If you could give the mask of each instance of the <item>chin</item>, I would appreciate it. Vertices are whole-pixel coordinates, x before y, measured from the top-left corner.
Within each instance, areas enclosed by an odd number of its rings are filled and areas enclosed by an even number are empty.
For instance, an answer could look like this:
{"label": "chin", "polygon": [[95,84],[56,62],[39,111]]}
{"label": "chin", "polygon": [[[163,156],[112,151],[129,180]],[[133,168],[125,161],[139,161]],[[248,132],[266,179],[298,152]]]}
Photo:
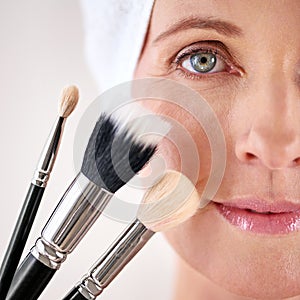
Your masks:
{"label": "chin", "polygon": [[[300,287],[299,283],[294,282],[294,279],[278,276],[274,276],[269,273],[266,278],[260,275],[262,274],[256,274],[256,278],[251,280],[252,276],[247,275],[243,276],[240,274],[239,279],[234,276],[230,276],[226,279],[220,277],[221,274],[217,276],[216,274],[206,274],[207,278],[209,279],[217,285],[231,293],[237,295],[252,299],[270,300],[281,299],[290,299],[295,296],[300,296]],[[235,270],[231,270],[231,272],[235,272]]]}
{"label": "chin", "polygon": [[165,233],[166,238],[181,258],[196,271],[224,289],[234,294],[255,299],[284,299],[300,295],[300,232],[294,232],[280,235],[268,234],[261,234],[241,229],[231,224],[218,212],[215,204],[211,203],[206,208],[184,223]]}
{"label": "chin", "polygon": [[[228,272],[225,272],[217,275],[213,273],[207,274],[201,274],[205,276],[217,285],[231,293],[237,295],[252,299],[273,300],[278,299],[285,299],[300,295],[300,284],[295,282],[294,278],[288,278],[285,276],[277,276],[271,273],[266,274],[262,275],[262,274],[258,272],[250,274],[241,274],[241,272],[237,272],[239,276],[233,276],[229,275],[228,278],[224,278],[225,274],[230,272],[234,273],[237,271],[233,269]],[[203,272],[202,270],[198,270],[198,272]]]}

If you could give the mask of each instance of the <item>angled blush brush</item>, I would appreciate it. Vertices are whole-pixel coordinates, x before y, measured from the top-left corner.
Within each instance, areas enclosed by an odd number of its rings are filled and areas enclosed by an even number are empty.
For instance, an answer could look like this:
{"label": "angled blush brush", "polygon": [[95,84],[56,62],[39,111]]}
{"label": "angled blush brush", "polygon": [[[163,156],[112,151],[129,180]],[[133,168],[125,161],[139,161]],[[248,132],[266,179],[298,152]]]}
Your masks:
{"label": "angled blush brush", "polygon": [[144,246],[151,237],[157,232],[166,230],[175,226],[183,222],[194,215],[199,207],[199,196],[194,186],[187,177],[180,173],[175,171],[167,171],[163,178],[146,193],[137,215],[137,219],[131,224],[127,228],[115,242],[110,247],[106,252],[94,265],[90,270],[82,279],[62,300],[88,300],[96,299],[131,260]]}
{"label": "angled blush brush", "polygon": [[[75,248],[102,212],[116,191],[129,181],[149,160],[155,152],[158,139],[144,139],[143,134],[149,132],[151,125],[142,120],[142,124],[132,127],[123,124],[112,115],[101,114],[89,140],[84,156],[81,170],[63,196],[44,228],[40,237],[18,269],[15,275],[6,300],[19,300],[23,299],[30,300],[37,299],[66,258]],[[168,125],[161,120],[161,126],[169,130]]]}
{"label": "angled blush brush", "polygon": [[65,121],[75,108],[78,101],[78,90],[74,85],[63,89],[59,107],[59,115],[56,121],[45,145],[36,170],[28,191],[12,235],[3,260],[0,271],[0,299],[5,299],[24,248],[42,198],[51,172],[53,168],[58,151],[63,132]]}

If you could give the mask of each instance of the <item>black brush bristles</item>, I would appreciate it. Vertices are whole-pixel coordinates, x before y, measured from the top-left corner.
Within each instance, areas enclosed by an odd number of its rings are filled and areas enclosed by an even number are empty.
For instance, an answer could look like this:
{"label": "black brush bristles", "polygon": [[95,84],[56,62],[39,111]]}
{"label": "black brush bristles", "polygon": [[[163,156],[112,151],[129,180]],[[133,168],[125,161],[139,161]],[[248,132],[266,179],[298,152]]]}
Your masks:
{"label": "black brush bristles", "polygon": [[135,174],[139,172],[155,153],[156,145],[152,143],[140,142],[137,135],[128,127],[121,124],[110,115],[102,113],[94,128],[85,152],[81,170],[84,175],[97,185],[102,187],[113,193],[114,193],[129,181]]}

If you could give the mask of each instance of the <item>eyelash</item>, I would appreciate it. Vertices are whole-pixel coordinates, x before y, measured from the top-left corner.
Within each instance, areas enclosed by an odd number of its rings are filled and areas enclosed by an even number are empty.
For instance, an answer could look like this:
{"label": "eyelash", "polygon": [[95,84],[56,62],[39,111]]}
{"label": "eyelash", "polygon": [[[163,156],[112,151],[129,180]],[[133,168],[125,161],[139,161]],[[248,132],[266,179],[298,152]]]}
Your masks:
{"label": "eyelash", "polygon": [[[225,75],[237,75],[241,76],[242,72],[241,68],[236,65],[231,57],[229,53],[223,53],[223,51],[212,46],[203,46],[203,41],[200,45],[193,45],[193,46],[181,51],[176,57],[171,64],[174,66],[175,70],[180,72],[179,74],[189,79],[195,80],[199,80],[206,79],[212,76],[218,76],[222,74]],[[221,59],[226,66],[228,70],[220,72],[200,73],[192,72],[183,67],[182,65],[185,59],[189,59],[190,56],[198,53],[209,53],[214,54],[217,58],[217,60]],[[219,42],[213,41],[209,41],[205,43],[221,44],[223,43]]]}

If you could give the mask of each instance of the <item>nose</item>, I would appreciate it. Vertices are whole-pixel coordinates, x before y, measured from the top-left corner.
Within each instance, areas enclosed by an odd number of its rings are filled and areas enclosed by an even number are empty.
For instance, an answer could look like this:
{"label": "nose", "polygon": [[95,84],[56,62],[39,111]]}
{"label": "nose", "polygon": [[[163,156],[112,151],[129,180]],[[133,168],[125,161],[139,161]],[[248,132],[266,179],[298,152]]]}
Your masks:
{"label": "nose", "polygon": [[284,80],[269,80],[268,84],[262,84],[256,87],[255,91],[251,96],[253,108],[248,111],[248,125],[243,134],[236,140],[235,152],[238,159],[244,163],[258,165],[263,165],[272,170],[298,166],[300,163],[300,144],[299,123],[300,117],[299,100],[299,94],[295,92],[285,84]]}

